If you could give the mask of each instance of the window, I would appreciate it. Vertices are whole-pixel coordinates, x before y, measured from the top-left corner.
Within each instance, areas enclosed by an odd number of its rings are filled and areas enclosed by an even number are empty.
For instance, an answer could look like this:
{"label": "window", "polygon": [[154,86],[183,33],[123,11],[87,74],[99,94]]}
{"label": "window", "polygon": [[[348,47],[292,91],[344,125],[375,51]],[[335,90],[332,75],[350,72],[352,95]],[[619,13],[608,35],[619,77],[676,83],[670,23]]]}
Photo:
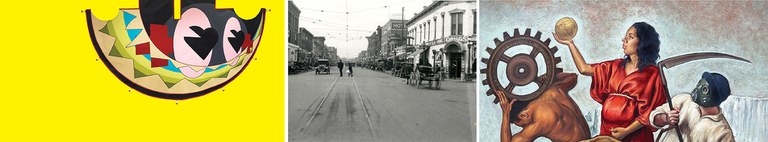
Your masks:
{"label": "window", "polygon": [[441,32],[443,39],[445,36],[445,20],[444,15],[441,15],[441,21],[442,19],[441,24],[442,22]]}
{"label": "window", "polygon": [[431,40],[427,37],[430,37],[430,33],[429,35],[430,31],[429,33],[430,27],[431,25],[429,21],[427,23],[427,31],[426,29],[427,41]]}
{"label": "window", "polygon": [[423,31],[422,29],[423,35],[422,33],[423,37],[423,42],[427,41],[428,37],[427,39],[428,34],[427,36],[428,32],[427,33],[428,29],[428,28],[426,23],[422,23],[423,27]]}
{"label": "window", "polygon": [[462,30],[463,25],[462,23],[463,21],[462,16],[463,18],[463,13],[451,13],[451,35],[462,35]]}
{"label": "window", "polygon": [[437,39],[437,25],[438,27],[437,23],[437,19],[435,17],[433,21],[435,21],[432,23],[435,23],[434,28],[434,33],[433,31],[434,35],[434,39]]}
{"label": "window", "polygon": [[418,41],[416,42],[420,43],[421,43],[421,42],[423,39],[423,35],[421,34],[423,34],[422,30],[423,32],[423,28],[421,24],[419,24],[418,39]]}
{"label": "window", "polygon": [[478,20],[477,16],[476,11],[473,11],[473,34],[477,34],[477,18]]}
{"label": "window", "polygon": [[409,29],[408,32],[408,36],[406,37],[406,40],[408,44],[413,44],[412,41],[408,40],[408,38],[407,37],[412,37],[413,37],[412,33],[413,35],[413,29]]}

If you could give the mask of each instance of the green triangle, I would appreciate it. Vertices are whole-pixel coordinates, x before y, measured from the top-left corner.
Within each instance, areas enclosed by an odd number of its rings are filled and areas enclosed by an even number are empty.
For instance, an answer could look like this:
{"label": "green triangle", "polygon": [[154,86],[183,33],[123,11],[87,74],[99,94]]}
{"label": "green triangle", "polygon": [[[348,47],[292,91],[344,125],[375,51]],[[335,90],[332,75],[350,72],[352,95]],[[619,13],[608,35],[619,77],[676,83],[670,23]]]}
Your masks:
{"label": "green triangle", "polygon": [[123,57],[119,52],[116,45],[114,45],[110,50],[109,55],[112,56],[119,57]]}
{"label": "green triangle", "polygon": [[164,81],[165,85],[169,88],[170,88],[176,84],[177,83],[167,82]]}
{"label": "green triangle", "polygon": [[174,86],[183,80],[183,79],[178,80],[174,82],[175,81],[170,81],[173,80],[172,78],[167,76],[162,76],[161,74],[160,79],[164,81],[162,82],[166,84],[164,85],[169,88],[170,88]]}
{"label": "green triangle", "polygon": [[144,73],[139,70],[134,68],[134,78],[138,78],[148,76],[150,75]]}
{"label": "green triangle", "polygon": [[112,25],[112,21],[110,21],[112,20],[108,21],[106,25],[101,29],[99,31],[114,37],[114,30],[111,25]]}
{"label": "green triangle", "polygon": [[228,72],[224,73],[221,75],[217,77],[214,78],[226,78],[227,77],[229,72],[227,71]]}
{"label": "green triangle", "polygon": [[199,87],[206,83],[208,81],[206,80],[207,81],[196,82],[198,83],[193,82],[193,84],[197,85]]}
{"label": "green triangle", "polygon": [[174,82],[169,80],[174,80],[169,77],[160,75],[161,80],[163,81],[165,85],[169,88],[173,87],[174,85],[181,81],[182,80],[180,80]]}

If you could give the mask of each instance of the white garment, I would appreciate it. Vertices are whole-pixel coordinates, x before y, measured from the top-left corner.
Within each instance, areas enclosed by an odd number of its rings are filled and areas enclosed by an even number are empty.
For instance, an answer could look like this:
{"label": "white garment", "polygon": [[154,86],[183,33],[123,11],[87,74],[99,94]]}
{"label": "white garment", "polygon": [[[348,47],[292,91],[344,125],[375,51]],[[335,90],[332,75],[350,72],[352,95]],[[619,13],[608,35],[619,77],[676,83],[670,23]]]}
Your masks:
{"label": "white garment", "polygon": [[[699,107],[699,105],[693,102],[690,94],[681,94],[676,96],[672,100],[673,106],[680,109],[680,119],[678,127],[683,135],[683,140],[687,142],[734,142],[734,137],[732,131],[721,110],[719,114],[702,116]],[[670,111],[668,104],[663,104],[651,112],[649,120],[652,125],[654,124],[654,116]],[[669,129],[663,137],[661,141],[678,141],[677,132],[673,129]],[[660,127],[654,125],[655,127],[660,128]]]}

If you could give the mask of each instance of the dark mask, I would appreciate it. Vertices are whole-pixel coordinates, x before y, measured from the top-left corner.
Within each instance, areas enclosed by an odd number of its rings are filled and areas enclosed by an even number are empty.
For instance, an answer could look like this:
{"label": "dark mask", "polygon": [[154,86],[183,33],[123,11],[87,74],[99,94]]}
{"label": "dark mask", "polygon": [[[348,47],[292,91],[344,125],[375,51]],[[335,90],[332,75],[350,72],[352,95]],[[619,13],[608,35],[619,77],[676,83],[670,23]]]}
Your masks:
{"label": "dark mask", "polygon": [[716,99],[717,97],[712,90],[711,91],[710,84],[703,78],[701,79],[700,79],[698,83],[692,92],[692,96],[693,102],[694,102],[701,106],[707,107],[711,107],[716,106],[720,103]]}

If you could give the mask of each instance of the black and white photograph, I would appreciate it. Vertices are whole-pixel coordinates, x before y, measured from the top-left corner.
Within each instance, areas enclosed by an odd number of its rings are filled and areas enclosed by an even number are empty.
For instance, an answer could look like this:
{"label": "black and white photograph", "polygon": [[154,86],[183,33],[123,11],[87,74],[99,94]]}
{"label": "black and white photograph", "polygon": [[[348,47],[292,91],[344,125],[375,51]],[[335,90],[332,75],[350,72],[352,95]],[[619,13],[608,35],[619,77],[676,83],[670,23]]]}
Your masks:
{"label": "black and white photograph", "polygon": [[476,67],[477,11],[477,2],[473,0],[440,1],[426,0],[398,0],[388,1],[366,0],[336,0],[324,1],[302,0],[289,0],[287,4],[288,37],[287,50],[288,89],[287,122],[288,141],[476,141],[476,100],[477,76]]}

